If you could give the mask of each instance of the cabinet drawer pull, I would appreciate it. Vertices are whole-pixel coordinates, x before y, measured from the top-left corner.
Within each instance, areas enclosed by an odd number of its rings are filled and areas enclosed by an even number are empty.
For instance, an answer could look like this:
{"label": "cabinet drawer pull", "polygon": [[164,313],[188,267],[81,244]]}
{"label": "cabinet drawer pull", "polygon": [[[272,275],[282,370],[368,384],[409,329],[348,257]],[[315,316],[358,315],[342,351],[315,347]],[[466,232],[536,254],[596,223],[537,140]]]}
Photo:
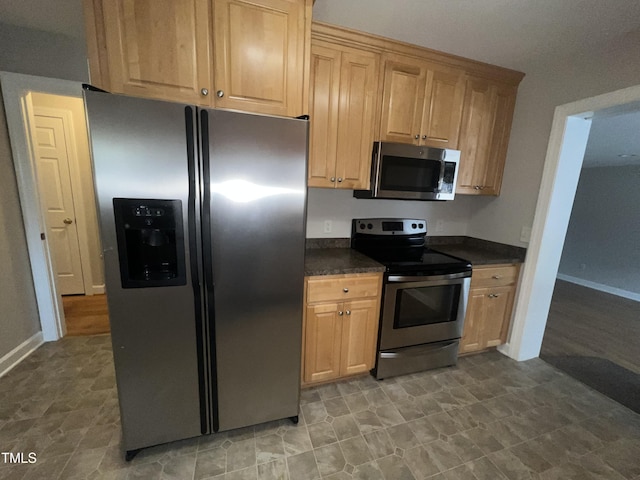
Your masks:
{"label": "cabinet drawer pull", "polygon": [[344,289],[343,287],[343,292],[346,293],[350,292],[349,291],[349,289],[345,287]]}
{"label": "cabinet drawer pull", "polygon": [[493,275],[492,278],[498,280],[502,278],[502,275]]}

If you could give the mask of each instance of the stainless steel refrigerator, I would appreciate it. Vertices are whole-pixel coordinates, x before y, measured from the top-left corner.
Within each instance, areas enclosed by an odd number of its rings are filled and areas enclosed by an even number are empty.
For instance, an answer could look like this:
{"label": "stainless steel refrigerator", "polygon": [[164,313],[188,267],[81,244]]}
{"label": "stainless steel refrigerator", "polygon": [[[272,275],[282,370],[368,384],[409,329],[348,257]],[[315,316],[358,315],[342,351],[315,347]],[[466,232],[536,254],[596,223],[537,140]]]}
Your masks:
{"label": "stainless steel refrigerator", "polygon": [[299,399],[306,199],[308,120],[240,113],[85,91],[86,108],[91,140],[95,184],[97,192],[113,350],[125,449],[129,459],[139,448],[288,417],[297,422]]}

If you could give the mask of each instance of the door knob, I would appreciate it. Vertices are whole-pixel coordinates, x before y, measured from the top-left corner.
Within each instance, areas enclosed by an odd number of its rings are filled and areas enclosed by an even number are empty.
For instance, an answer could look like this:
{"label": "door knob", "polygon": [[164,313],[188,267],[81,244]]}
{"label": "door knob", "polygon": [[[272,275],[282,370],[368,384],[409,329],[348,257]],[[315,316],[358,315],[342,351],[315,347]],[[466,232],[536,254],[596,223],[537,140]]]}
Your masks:
{"label": "door knob", "polygon": [[209,92],[207,88],[203,88],[201,89],[201,93],[203,96],[207,96]]}
{"label": "door knob", "polygon": [[222,98],[224,95],[224,91],[220,90],[219,89],[216,93],[217,97]]}
{"label": "door knob", "polygon": [[64,224],[69,225],[73,223],[73,220],[70,218],[65,218],[63,221]]}

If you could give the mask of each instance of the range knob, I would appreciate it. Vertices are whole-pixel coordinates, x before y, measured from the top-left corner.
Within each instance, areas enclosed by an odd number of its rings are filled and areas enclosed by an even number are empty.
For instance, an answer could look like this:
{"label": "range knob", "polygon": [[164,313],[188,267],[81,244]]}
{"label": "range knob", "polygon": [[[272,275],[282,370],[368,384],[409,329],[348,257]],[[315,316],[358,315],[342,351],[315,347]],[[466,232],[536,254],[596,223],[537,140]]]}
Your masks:
{"label": "range knob", "polygon": [[411,227],[414,229],[418,228],[417,227],[417,224],[413,223],[412,223]]}
{"label": "range knob", "polygon": [[366,227],[364,223],[361,223],[360,225],[360,229],[364,230]]}
{"label": "range knob", "polygon": [[369,224],[368,222],[367,227],[369,230],[373,229],[373,226],[370,222]]}
{"label": "range knob", "polygon": [[421,223],[417,226],[421,229],[424,227],[424,224]]}

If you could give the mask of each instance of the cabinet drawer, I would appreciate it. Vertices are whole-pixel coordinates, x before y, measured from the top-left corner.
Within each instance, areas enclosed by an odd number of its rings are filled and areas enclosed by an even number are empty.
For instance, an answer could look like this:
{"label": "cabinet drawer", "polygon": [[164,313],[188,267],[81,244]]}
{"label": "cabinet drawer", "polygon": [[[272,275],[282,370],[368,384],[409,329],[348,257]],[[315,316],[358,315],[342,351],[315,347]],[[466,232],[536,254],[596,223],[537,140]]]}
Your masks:
{"label": "cabinet drawer", "polygon": [[518,279],[519,265],[501,265],[497,266],[477,267],[473,268],[471,284],[471,288],[478,287],[503,286],[515,284]]}
{"label": "cabinet drawer", "polygon": [[380,281],[380,276],[376,275],[358,276],[355,275],[351,276],[346,276],[312,277],[308,279],[307,302],[311,303],[329,301],[340,301],[354,298],[371,297],[375,297],[379,295]]}

